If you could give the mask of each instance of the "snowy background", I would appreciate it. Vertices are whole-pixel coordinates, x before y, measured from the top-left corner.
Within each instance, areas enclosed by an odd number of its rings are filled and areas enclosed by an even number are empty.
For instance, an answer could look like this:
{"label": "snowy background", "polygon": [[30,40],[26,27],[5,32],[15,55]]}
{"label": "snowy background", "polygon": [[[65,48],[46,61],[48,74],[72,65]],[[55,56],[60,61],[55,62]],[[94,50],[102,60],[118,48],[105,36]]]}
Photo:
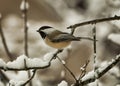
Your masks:
{"label": "snowy background", "polygon": [[[49,56],[48,54],[55,52],[55,49],[54,49],[50,47],[45,44],[40,36],[36,31],[40,27],[46,25],[52,26],[56,28],[61,31],[70,32],[70,31],[67,27],[74,24],[98,18],[110,17],[111,16],[120,15],[120,0],[28,0],[30,8],[29,7],[28,14],[28,28],[29,26],[28,35],[28,50],[30,58],[41,58]],[[8,47],[13,56],[14,59],[24,54],[24,25],[20,8],[20,5],[22,0],[0,0],[0,12],[2,15],[2,26]],[[120,21],[118,20],[116,21],[112,21],[96,24],[98,42],[97,43],[97,56],[98,64],[105,65],[107,61],[111,60],[114,57],[120,53]],[[80,72],[80,68],[84,63],[85,65],[86,60],[90,59],[90,62],[87,68],[87,72],[91,71],[93,68],[93,45],[91,41],[87,40],[83,40],[79,42],[72,42],[72,43],[69,47],[65,49],[63,53],[58,56],[65,61],[67,66],[76,76],[76,77],[79,76]],[[72,76],[68,73],[60,62],[56,59],[57,60],[54,60],[49,68],[43,69],[38,70],[36,75],[34,79],[33,78],[34,85],[32,86],[57,86],[57,84],[59,84],[58,86],[67,86],[68,82],[70,84],[74,82],[74,80]],[[99,86],[117,86],[119,80],[115,78],[116,77],[112,75],[114,71],[116,75],[117,73],[120,78],[120,70],[116,67],[112,69],[110,73],[105,74],[99,81]],[[12,71],[4,71],[5,75],[11,80],[11,83],[14,83],[14,79],[16,81],[23,81],[27,79],[27,72],[25,71],[14,72]],[[88,25],[84,26],[78,27],[74,34],[76,36],[92,36],[92,29],[95,25]],[[9,62],[9,59],[7,55],[3,46],[2,40],[0,38],[0,58],[4,60],[5,62]],[[3,81],[5,80],[4,79],[0,74],[0,78],[1,82],[0,86],[4,86]],[[87,85],[89,86],[95,86],[94,83],[92,84]],[[59,83],[62,81],[61,85]],[[64,81],[61,80],[66,80]]]}

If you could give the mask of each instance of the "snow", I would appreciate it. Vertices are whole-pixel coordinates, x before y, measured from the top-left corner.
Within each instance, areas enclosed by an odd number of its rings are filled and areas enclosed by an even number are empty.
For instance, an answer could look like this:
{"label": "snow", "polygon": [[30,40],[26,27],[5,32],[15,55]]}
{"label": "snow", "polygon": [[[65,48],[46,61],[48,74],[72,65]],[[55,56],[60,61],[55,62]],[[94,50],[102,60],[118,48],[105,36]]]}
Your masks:
{"label": "snow", "polygon": [[26,58],[28,57],[24,55],[20,55],[22,56],[17,57],[17,59],[11,62],[8,62],[7,65],[8,68],[13,68],[20,69],[24,68],[25,64],[24,65],[24,60],[28,59]]}
{"label": "snow", "polygon": [[49,61],[53,56],[55,52],[51,52],[46,54],[45,54],[43,58],[44,61]]}
{"label": "snow", "polygon": [[120,86],[120,84],[119,84],[115,86]]}
{"label": "snow", "polygon": [[10,79],[9,84],[8,86],[22,86],[25,82],[26,81],[21,81],[11,80]]}
{"label": "snow", "polygon": [[84,67],[80,67],[81,72],[82,71],[85,71],[85,68]]}
{"label": "snow", "polygon": [[[112,63],[116,61],[115,59],[113,59],[109,62],[100,63],[102,64],[98,70],[98,72],[102,72],[105,68],[106,70],[106,66],[107,67],[112,64]],[[120,55],[117,55],[116,58],[117,60],[117,56],[118,58]]]}
{"label": "snow", "polygon": [[[23,80],[21,81],[26,81],[28,78],[28,71],[17,71],[17,73],[12,71],[6,71],[5,74],[9,79],[17,80],[18,81]],[[24,77],[23,78],[23,76],[24,76]]]}
{"label": "snow", "polygon": [[[102,63],[101,64],[99,68],[99,69],[96,70],[96,72],[92,71],[85,75],[82,79],[82,81],[84,81],[90,78],[91,78],[95,77],[93,76],[98,77],[97,75],[99,75],[96,73],[99,73],[106,69],[106,66],[107,68],[109,64],[110,66],[115,60],[110,61],[112,62],[106,62],[106,61]],[[116,74],[118,72],[119,74],[119,72],[116,68]],[[118,54],[118,56],[119,56],[119,55]]]}
{"label": "snow", "polygon": [[44,67],[49,65],[49,60],[51,59],[46,60],[39,58],[28,58],[27,56],[23,55],[20,56],[15,60],[11,62],[8,62],[7,64],[7,68],[11,68],[14,69],[12,68],[19,69],[24,69],[25,67],[29,68],[36,67]]}
{"label": "snow", "polygon": [[100,65],[102,68],[106,65],[108,65],[108,62],[107,61],[103,61]]}
{"label": "snow", "polygon": [[43,67],[49,65],[49,61],[45,61],[39,58],[36,58],[32,59],[28,58],[26,61],[27,67]]}
{"label": "snow", "polygon": [[88,84],[88,86],[104,86],[103,83],[102,83],[97,79],[96,81]]}
{"label": "snow", "polygon": [[109,72],[116,75],[118,77],[120,77],[120,71],[118,67],[113,67]]}
{"label": "snow", "polygon": [[95,76],[94,72],[95,73],[96,72],[92,71],[90,72],[84,76],[81,80],[84,81],[90,78]]}
{"label": "snow", "polygon": [[60,84],[57,85],[60,86],[68,86],[68,83],[67,82],[63,80],[63,82],[62,80]]}
{"label": "snow", "polygon": [[120,45],[120,34],[110,34],[108,37],[108,39],[115,43]]}
{"label": "snow", "polygon": [[98,67],[100,68],[95,71],[97,72],[94,72],[94,70],[90,72],[87,73],[82,79],[82,81],[85,81],[90,78],[98,77],[98,73],[102,72],[110,63],[111,65],[111,61],[109,64],[106,60],[105,62],[101,63],[100,67]]}
{"label": "snow", "polygon": [[5,69],[6,65],[6,63],[2,60],[4,59],[0,59],[0,67],[4,67]]}

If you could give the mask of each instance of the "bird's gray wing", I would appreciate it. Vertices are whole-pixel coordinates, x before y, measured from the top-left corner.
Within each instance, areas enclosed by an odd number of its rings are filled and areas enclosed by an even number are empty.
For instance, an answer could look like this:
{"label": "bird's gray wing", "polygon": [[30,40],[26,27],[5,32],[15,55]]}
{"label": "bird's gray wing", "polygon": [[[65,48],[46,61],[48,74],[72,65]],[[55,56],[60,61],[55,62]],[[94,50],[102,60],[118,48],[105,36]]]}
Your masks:
{"label": "bird's gray wing", "polygon": [[67,41],[80,40],[78,38],[73,36],[73,35],[66,33],[62,33],[64,34],[60,34],[52,39],[52,42],[62,42]]}

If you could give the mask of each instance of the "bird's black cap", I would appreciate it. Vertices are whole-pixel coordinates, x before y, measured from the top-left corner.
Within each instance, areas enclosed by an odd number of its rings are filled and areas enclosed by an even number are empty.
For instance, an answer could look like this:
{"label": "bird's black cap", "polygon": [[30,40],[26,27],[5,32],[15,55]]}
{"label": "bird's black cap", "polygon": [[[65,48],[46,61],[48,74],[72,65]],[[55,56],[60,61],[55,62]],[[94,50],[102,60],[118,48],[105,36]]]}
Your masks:
{"label": "bird's black cap", "polygon": [[37,31],[38,32],[40,32],[40,31],[45,29],[52,28],[51,26],[44,26],[40,27]]}

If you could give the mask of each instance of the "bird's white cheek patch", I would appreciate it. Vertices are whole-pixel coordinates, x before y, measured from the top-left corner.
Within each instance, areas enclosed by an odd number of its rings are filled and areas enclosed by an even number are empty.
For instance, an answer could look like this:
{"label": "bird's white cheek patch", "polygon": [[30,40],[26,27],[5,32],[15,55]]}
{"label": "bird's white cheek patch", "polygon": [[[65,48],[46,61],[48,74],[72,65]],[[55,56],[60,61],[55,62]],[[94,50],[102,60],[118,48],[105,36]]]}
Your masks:
{"label": "bird's white cheek patch", "polygon": [[54,32],[55,30],[51,28],[52,29],[46,29],[42,31],[46,33],[46,34],[50,34]]}

